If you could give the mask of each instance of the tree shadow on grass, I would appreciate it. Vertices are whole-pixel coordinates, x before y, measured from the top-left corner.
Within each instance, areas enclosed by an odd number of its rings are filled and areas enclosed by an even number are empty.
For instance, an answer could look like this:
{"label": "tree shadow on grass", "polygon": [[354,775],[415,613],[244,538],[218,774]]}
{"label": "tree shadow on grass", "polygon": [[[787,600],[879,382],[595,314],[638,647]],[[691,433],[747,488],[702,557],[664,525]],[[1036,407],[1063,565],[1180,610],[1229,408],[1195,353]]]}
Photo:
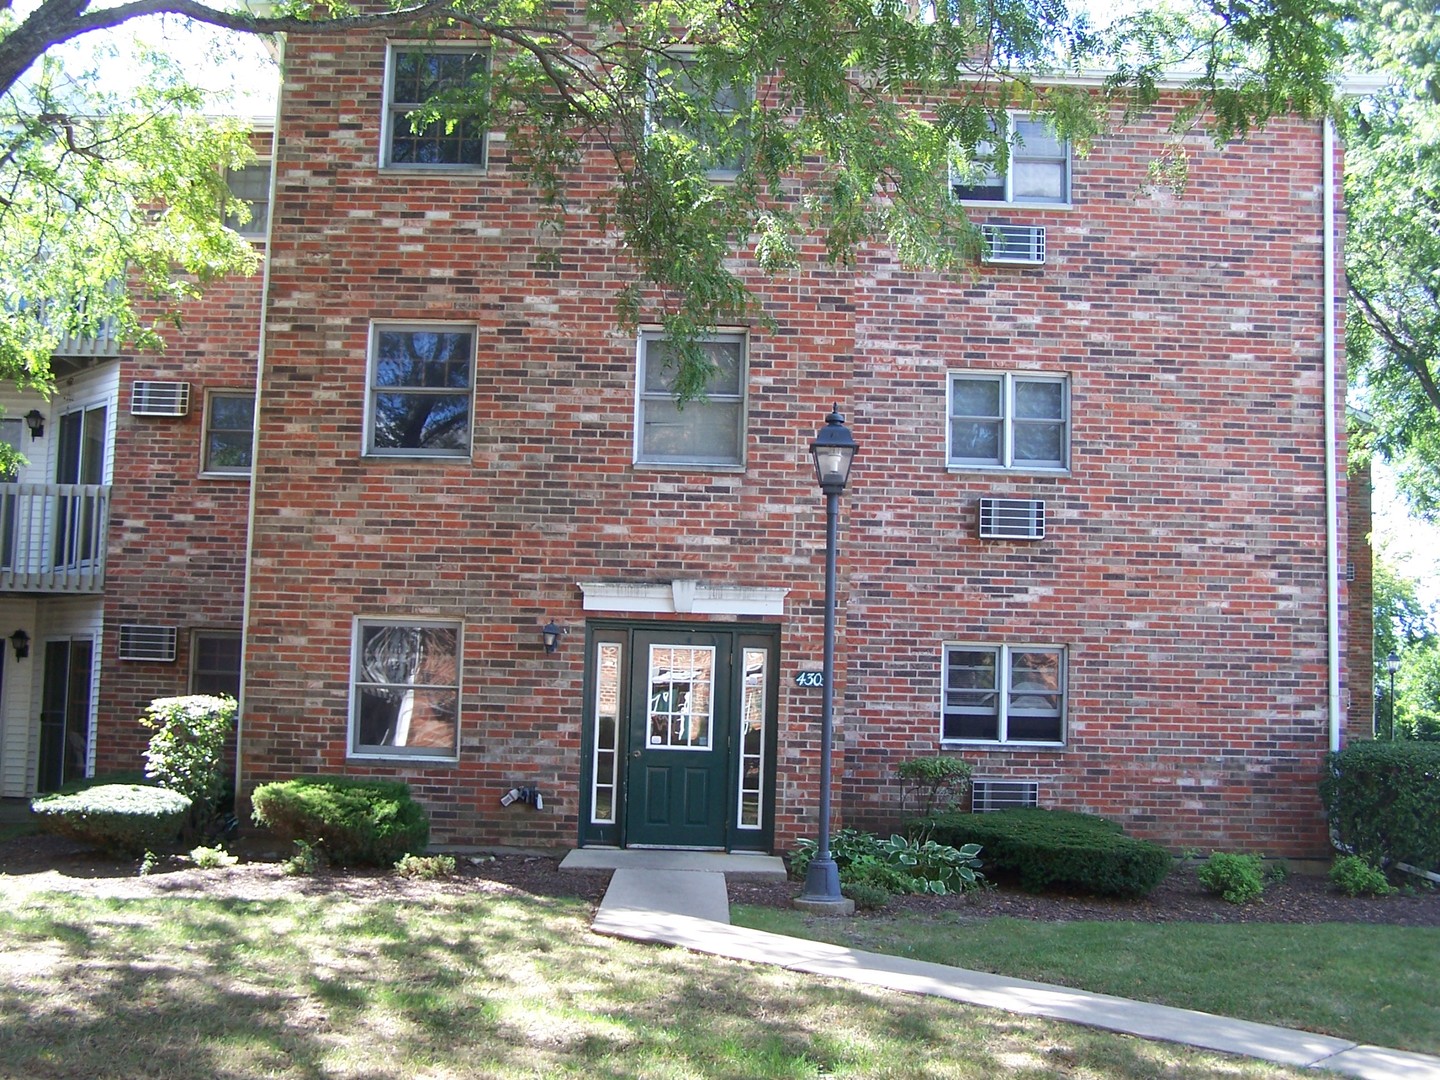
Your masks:
{"label": "tree shadow on grass", "polygon": [[429,1073],[477,1077],[799,1077],[1071,1075],[1076,1071],[1115,1077],[1245,1075],[1247,1068],[1097,1032],[809,978],[773,968],[592,936],[584,904],[512,896],[442,899],[428,905],[349,898],[249,900],[110,900],[52,896],[0,917],[0,1076],[51,1077],[237,1078],[408,1077]]}

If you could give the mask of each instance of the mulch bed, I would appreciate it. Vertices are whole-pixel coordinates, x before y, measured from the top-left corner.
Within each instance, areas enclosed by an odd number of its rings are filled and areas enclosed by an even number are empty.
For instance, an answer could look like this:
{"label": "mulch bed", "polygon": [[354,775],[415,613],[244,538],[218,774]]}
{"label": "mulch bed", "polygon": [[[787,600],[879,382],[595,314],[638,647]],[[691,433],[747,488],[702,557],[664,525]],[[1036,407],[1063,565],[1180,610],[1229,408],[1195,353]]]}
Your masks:
{"label": "mulch bed", "polygon": [[[973,919],[1001,917],[1057,922],[1084,921],[1247,923],[1298,923],[1345,922],[1430,927],[1440,926],[1440,890],[1422,883],[1399,894],[1381,898],[1352,898],[1334,891],[1326,877],[1292,872],[1284,881],[1269,884],[1261,900],[1243,905],[1231,904],[1202,889],[1191,866],[1181,866],[1144,899],[1132,900],[1049,893],[1038,896],[1004,885],[953,896],[894,896],[877,917],[902,912],[925,914],[950,913]],[[736,882],[729,885],[731,903],[786,906],[799,889],[794,883],[761,884]]]}
{"label": "mulch bed", "polygon": [[[62,838],[32,834],[0,843],[0,897],[53,889],[102,895],[136,897],[163,895],[267,897],[337,893],[361,898],[422,897],[511,890],[546,897],[576,897],[597,905],[609,883],[609,871],[561,872],[558,857],[509,853],[476,857],[458,856],[456,877],[434,882],[408,880],[382,871],[324,871],[311,876],[286,876],[275,852],[242,844],[234,849],[246,860],[238,867],[201,871],[180,859],[162,860],[147,877],[138,876],[138,862],[111,859]],[[1269,886],[1261,900],[1245,905],[1231,905],[1201,889],[1192,866],[1180,866],[1150,896],[1136,901],[1056,894],[1034,895],[1003,885],[961,895],[895,897],[875,918],[905,911],[922,914],[951,913],[974,920],[1000,916],[1043,921],[1130,921],[1134,922],[1281,923],[1349,922],[1426,927],[1440,927],[1440,890],[1420,881],[1400,894],[1382,898],[1351,898],[1334,891],[1325,877],[1297,873]],[[788,908],[799,889],[797,882],[735,882],[728,885],[731,902]]]}

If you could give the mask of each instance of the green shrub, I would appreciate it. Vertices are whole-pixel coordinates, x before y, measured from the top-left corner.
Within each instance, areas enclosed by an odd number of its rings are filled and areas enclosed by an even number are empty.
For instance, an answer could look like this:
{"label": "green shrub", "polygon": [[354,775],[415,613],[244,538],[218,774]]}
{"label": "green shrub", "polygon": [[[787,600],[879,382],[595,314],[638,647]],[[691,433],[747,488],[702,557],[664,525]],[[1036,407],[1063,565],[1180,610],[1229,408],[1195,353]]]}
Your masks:
{"label": "green shrub", "polygon": [[395,872],[402,877],[421,880],[434,880],[448,878],[456,873],[456,860],[450,855],[437,855],[429,856],[410,854],[405,854],[394,865]]}
{"label": "green shrub", "polygon": [[916,891],[912,876],[899,867],[890,865],[877,855],[861,855],[847,862],[839,869],[842,886],[851,884],[880,889],[891,895],[912,893]]}
{"label": "green shrub", "polygon": [[1440,743],[1408,741],[1396,742],[1366,742],[1353,743],[1337,754],[1328,755],[1328,767],[1319,787],[1333,831],[1347,848],[1378,865],[1401,861],[1427,870],[1440,870]]}
{"label": "green shrub", "polygon": [[189,851],[189,856],[198,868],[205,869],[214,869],[233,866],[239,862],[238,858],[219,846],[211,847],[199,846]]}
{"label": "green shrub", "polygon": [[138,722],[153,733],[145,752],[147,776],[162,786],[186,795],[192,802],[191,826],[196,833],[211,833],[226,786],[222,759],[233,725],[237,702],[228,696],[192,695],[154,699]]}
{"label": "green shrub", "polygon": [[[830,855],[840,870],[857,860],[868,856],[883,862],[879,846],[879,838],[873,834],[846,827],[832,832],[830,839]],[[809,864],[816,854],[817,846],[815,840],[803,839],[790,857],[790,872],[794,878],[801,880],[805,879]]]}
{"label": "green shrub", "polygon": [[[982,882],[978,846],[971,845],[958,849],[930,840],[920,842],[896,835],[886,839],[852,829],[841,829],[831,838],[831,852],[842,885],[853,883],[883,888],[891,894],[929,893],[940,895],[975,888]],[[805,839],[791,858],[791,873],[802,880],[817,850],[816,841]]]}
{"label": "green shrub", "polygon": [[1261,858],[1257,855],[1214,852],[1197,870],[1197,875],[1201,883],[1208,891],[1219,895],[1228,902],[1235,904],[1246,903],[1259,898],[1263,893],[1266,882]]}
{"label": "green shrub", "polygon": [[983,848],[988,869],[1013,876],[1025,890],[1063,889],[1105,895],[1136,897],[1148,894],[1166,877],[1173,863],[1168,852],[1157,844],[1125,835],[1119,825],[1099,816],[1054,810],[1017,809],[978,814],[960,813],[937,815],[911,823],[936,840],[954,846],[976,844]]}
{"label": "green shrub", "polygon": [[316,873],[321,864],[321,856],[317,845],[309,843],[304,840],[296,839],[292,855],[281,863],[282,871],[288,875],[310,875]]}
{"label": "green shrub", "polygon": [[137,857],[152,849],[162,850],[174,845],[191,805],[190,800],[180,793],[157,787],[112,784],[97,786],[72,794],[55,794],[32,800],[31,808],[42,831],[67,837],[122,857]]}
{"label": "green shrub", "polygon": [[842,885],[841,894],[854,901],[856,908],[863,911],[874,911],[882,909],[888,902],[892,894],[883,887],[866,883],[862,881],[855,881]]}
{"label": "green shrub", "polygon": [[408,786],[402,782],[336,777],[303,777],[288,781],[260,785],[252,794],[254,820],[288,842],[302,840],[311,845],[322,845],[327,858],[336,865],[392,866],[403,854],[423,852],[429,838],[428,820],[422,807],[411,799]]}
{"label": "green shrub", "polygon": [[896,768],[896,774],[905,789],[904,804],[906,812],[913,812],[925,816],[953,810],[964,798],[970,788],[973,769],[969,763],[961,759],[944,756],[929,756],[902,761]]}
{"label": "green shrub", "polygon": [[1340,891],[1352,897],[1389,895],[1396,891],[1388,882],[1384,873],[1362,856],[1348,855],[1337,858],[1329,873],[1330,882]]}

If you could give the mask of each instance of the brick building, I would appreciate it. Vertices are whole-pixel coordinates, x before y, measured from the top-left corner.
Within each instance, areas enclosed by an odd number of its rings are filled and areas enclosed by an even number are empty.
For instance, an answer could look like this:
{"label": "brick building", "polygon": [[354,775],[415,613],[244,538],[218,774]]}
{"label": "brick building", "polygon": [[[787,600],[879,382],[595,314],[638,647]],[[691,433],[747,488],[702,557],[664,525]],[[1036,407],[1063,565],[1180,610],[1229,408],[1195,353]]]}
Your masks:
{"label": "brick building", "polygon": [[[452,138],[416,139],[397,123],[415,70],[466,64],[474,48],[374,36],[335,41],[292,35],[276,129],[265,275],[216,296],[145,378],[187,380],[206,408],[164,423],[129,416],[117,435],[95,718],[96,769],[134,756],[133,715],[150,695],[184,689],[186,665],[233,647],[245,611],[240,787],[311,772],[403,777],[430,811],[436,842],[787,849],[816,826],[819,691],[796,678],[821,666],[825,515],[807,448],[836,401],[861,447],[841,508],[835,765],[837,814],[849,825],[890,826],[900,813],[894,766],[908,757],[952,752],[975,765],[978,807],[1023,803],[1100,812],[1167,844],[1313,856],[1327,847],[1316,784],[1325,750],[1368,725],[1370,692],[1359,645],[1346,650],[1348,515],[1338,249],[1339,152],[1321,123],[1288,118],[1224,152],[1195,136],[1184,195],[1147,185],[1174,104],[1125,125],[1082,158],[1024,116],[1008,173],[957,189],[977,222],[993,226],[991,257],[960,281],[906,271],[877,247],[846,272],[815,265],[773,282],[755,278],[775,327],[726,326],[708,344],[720,372],[707,400],[676,410],[666,385],[663,336],[618,325],[612,298],[629,279],[593,218],[576,216],[556,240],[498,136],[457,129]],[[199,450],[254,383],[260,354],[254,467],[210,476]],[[116,653],[122,623],[177,629],[175,664],[133,663]],[[605,187],[599,154],[580,169],[579,204]],[[544,803],[500,801],[515,786],[539,790]],[[547,650],[547,623],[566,632]]]}

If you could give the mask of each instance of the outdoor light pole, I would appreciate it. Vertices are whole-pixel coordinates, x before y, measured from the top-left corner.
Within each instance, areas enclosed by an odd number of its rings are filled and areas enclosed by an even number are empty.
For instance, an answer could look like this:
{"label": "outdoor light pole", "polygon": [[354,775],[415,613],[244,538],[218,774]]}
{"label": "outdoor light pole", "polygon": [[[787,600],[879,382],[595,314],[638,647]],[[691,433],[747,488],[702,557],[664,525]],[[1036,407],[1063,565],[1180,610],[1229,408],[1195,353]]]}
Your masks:
{"label": "outdoor light pole", "polygon": [[1395,675],[1400,666],[1400,660],[1397,654],[1393,651],[1388,655],[1385,664],[1389,677],[1388,739],[1394,741],[1395,697]]}
{"label": "outdoor light pole", "polygon": [[836,609],[836,574],[839,497],[847,485],[850,467],[858,447],[836,404],[811,446],[819,486],[826,497],[827,523],[822,691],[818,849],[808,868],[800,901],[840,905],[845,902],[840,892],[838,870],[830,852],[831,776],[834,657]]}

